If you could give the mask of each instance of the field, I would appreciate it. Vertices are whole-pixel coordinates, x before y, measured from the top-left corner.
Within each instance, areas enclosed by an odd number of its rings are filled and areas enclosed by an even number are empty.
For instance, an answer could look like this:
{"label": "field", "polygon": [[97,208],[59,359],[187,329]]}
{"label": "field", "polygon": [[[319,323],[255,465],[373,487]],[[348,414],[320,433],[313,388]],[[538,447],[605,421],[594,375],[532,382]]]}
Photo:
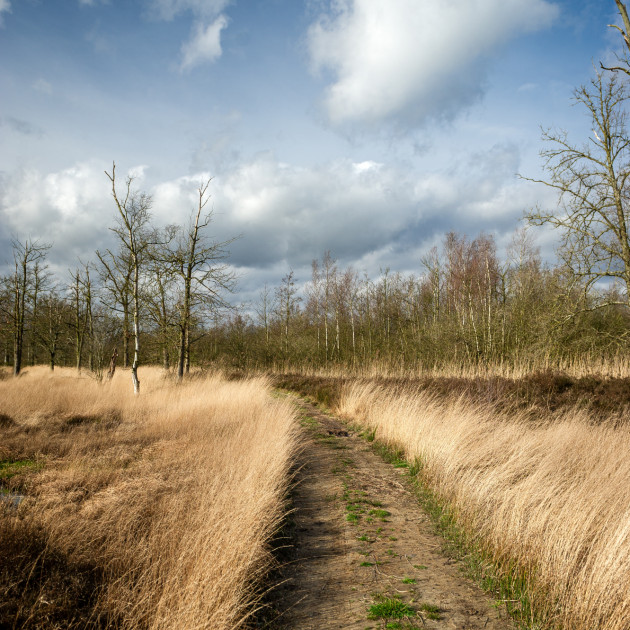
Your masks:
{"label": "field", "polygon": [[629,379],[562,375],[543,372],[513,379],[498,376],[466,378],[428,376],[421,380],[382,378],[356,379],[281,377],[282,384],[322,400],[347,421],[360,426],[374,440],[405,459],[419,471],[423,481],[465,535],[468,549],[475,549],[494,565],[493,572],[518,582],[527,602],[524,622],[535,628],[596,629],[617,630],[630,627],[630,597],[626,586],[630,583],[630,464],[627,454],[630,444],[628,413],[630,385]]}
{"label": "field", "polygon": [[261,594],[262,581],[272,564],[268,544],[283,517],[290,470],[296,451],[295,415],[290,404],[271,398],[269,382],[259,377],[230,383],[218,375],[193,378],[180,385],[163,378],[159,369],[142,369],[143,395],[134,399],[128,374],[118,372],[112,382],[100,383],[69,370],[49,370],[32,367],[18,379],[4,378],[0,384],[0,627],[41,628],[106,627],[131,628],[235,628],[244,626]]}
{"label": "field", "polygon": [[[350,627],[439,627],[508,628],[510,623],[533,630],[626,630],[630,625],[630,459],[630,381],[619,367],[597,377],[577,368],[572,372],[504,373],[344,376],[287,375],[242,377],[198,374],[178,384],[156,368],[143,368],[143,394],[134,398],[127,372],[103,384],[70,370],[35,369],[0,381],[0,627],[237,628],[331,628],[342,621]],[[427,528],[410,531],[407,523],[426,519],[406,482],[439,507],[437,521],[457,531],[458,556],[477,562],[477,576],[491,592],[489,601],[481,593],[464,602],[462,586]],[[270,543],[282,523],[300,524],[278,574]],[[373,619],[385,600],[405,611],[405,621]],[[329,410],[326,416],[303,400],[309,396]],[[514,623],[489,611],[493,606],[514,616]],[[274,387],[297,392],[302,397],[274,395]],[[303,477],[288,499],[296,468]],[[277,595],[262,596],[282,582]],[[379,452],[393,463],[377,462]]]}

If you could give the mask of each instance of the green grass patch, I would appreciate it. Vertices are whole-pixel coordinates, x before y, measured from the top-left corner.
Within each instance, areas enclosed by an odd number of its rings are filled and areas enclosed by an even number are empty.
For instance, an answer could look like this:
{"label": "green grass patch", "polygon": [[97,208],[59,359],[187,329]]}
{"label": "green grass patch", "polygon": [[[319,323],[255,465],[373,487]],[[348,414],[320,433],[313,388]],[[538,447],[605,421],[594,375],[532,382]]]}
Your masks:
{"label": "green grass patch", "polygon": [[414,584],[416,583],[416,579],[415,578],[405,577],[404,579],[403,577],[402,583],[407,584]]}
{"label": "green grass patch", "polygon": [[379,509],[372,509],[369,513],[370,516],[373,516],[382,520],[384,522],[386,518],[391,515],[387,510]]}
{"label": "green grass patch", "polygon": [[365,502],[374,507],[382,507],[382,502],[375,500],[366,499]]}
{"label": "green grass patch", "polygon": [[368,608],[368,619],[402,619],[415,616],[416,612],[412,607],[397,598],[389,598],[382,596],[378,596],[376,602]]}
{"label": "green grass patch", "polygon": [[43,466],[43,462],[30,459],[16,460],[9,459],[7,460],[0,460],[0,480],[7,480],[22,472],[29,470],[40,470]]}
{"label": "green grass patch", "polygon": [[420,606],[420,611],[424,612],[427,618],[434,620],[441,620],[441,609],[437,606],[432,604],[426,603],[422,603]]}
{"label": "green grass patch", "polygon": [[370,443],[375,441],[376,433],[376,429],[368,429],[370,430],[365,430],[360,433],[361,437],[363,438]]}

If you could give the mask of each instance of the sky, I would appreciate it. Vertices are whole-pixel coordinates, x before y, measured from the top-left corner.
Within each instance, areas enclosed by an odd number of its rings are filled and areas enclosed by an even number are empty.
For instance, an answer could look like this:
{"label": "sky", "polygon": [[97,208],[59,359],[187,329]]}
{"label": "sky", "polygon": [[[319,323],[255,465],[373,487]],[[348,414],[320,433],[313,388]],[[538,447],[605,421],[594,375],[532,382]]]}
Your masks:
{"label": "sky", "polygon": [[[340,264],[377,278],[381,270],[422,273],[422,257],[451,230],[474,237],[481,232],[493,234],[502,256],[526,211],[558,202],[549,189],[518,177],[542,178],[541,127],[563,129],[579,144],[592,134],[587,115],[572,103],[572,90],[593,78],[595,65],[620,51],[619,33],[607,26],[618,21],[614,0],[201,0],[0,0],[0,273],[9,271],[12,239],[39,239],[52,244],[48,257],[50,268],[62,278],[81,261],[95,260],[94,251],[113,247],[114,203],[106,174],[115,160],[119,181],[132,174],[136,188],[151,194],[154,225],[186,224],[196,204],[197,187],[211,177],[212,237],[220,241],[239,236],[230,246],[230,262],[240,279],[233,302],[253,303],[265,283],[274,286],[292,268],[298,283],[309,280],[311,261],[329,250]],[[536,238],[545,258],[551,260],[557,235],[543,230]]]}

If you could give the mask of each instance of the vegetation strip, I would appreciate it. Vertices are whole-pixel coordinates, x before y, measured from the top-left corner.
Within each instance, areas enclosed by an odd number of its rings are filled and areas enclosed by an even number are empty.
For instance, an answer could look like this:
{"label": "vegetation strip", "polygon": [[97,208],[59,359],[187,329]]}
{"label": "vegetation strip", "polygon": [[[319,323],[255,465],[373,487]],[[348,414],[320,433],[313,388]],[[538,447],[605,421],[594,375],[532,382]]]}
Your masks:
{"label": "vegetation strip", "polygon": [[60,368],[53,373],[33,367],[18,379],[0,381],[0,413],[12,418],[0,426],[0,486],[9,493],[0,503],[0,627],[26,628],[192,628],[222,630],[246,627],[273,561],[267,545],[284,515],[284,502],[297,445],[294,408],[285,401],[273,400],[268,382],[260,378],[229,382],[219,375],[198,377],[179,384],[164,378],[160,370],[145,368],[142,399],[135,398],[122,373],[105,383],[77,377]]}
{"label": "vegetation strip", "polygon": [[[334,393],[336,413],[361,426],[365,438],[385,446],[395,465],[408,466],[421,480],[420,493],[443,530],[465,550],[466,559],[487,585],[498,590],[497,597],[531,627],[581,630],[630,628],[630,610],[627,592],[620,586],[630,582],[630,542],[627,508],[630,496],[626,487],[630,469],[626,454],[630,440],[630,427],[618,417],[594,416],[578,404],[563,406],[560,411],[534,414],[530,410],[509,414],[497,412],[497,406],[474,404],[455,393],[451,398],[428,391],[375,379],[346,379]],[[324,395],[332,393],[328,382]]]}

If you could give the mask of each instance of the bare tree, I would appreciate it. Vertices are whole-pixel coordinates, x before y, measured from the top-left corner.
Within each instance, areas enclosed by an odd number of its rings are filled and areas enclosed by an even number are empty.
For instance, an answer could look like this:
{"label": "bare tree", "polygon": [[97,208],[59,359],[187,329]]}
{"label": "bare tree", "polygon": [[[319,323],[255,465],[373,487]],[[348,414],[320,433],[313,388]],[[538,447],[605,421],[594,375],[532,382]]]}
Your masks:
{"label": "bare tree", "polygon": [[78,269],[74,272],[70,272],[71,282],[69,286],[70,296],[70,301],[72,305],[72,319],[68,322],[73,334],[75,350],[75,367],[80,374],[82,367],[83,349],[88,322],[88,314],[82,288],[82,283],[81,270]]}
{"label": "bare tree", "polygon": [[157,341],[161,350],[163,370],[169,371],[171,363],[171,355],[170,350],[172,343],[172,339],[177,323],[176,295],[174,290],[176,278],[170,269],[162,263],[160,249],[152,252],[148,267],[147,281],[144,293],[147,315],[156,328]]}
{"label": "bare tree", "polygon": [[258,316],[258,320],[264,329],[265,341],[265,349],[267,354],[269,352],[270,334],[271,291],[266,282],[259,295],[259,299],[256,305],[256,312]]}
{"label": "bare tree", "polygon": [[[51,274],[47,271],[47,265],[41,265],[38,259],[33,266],[31,285],[27,299],[30,301],[32,326],[33,328],[38,320],[40,303],[50,289]],[[31,366],[35,364],[36,360],[35,335],[31,334],[29,339],[28,354],[28,358]]]}
{"label": "bare tree", "polygon": [[628,212],[630,176],[630,142],[627,131],[627,114],[625,107],[628,97],[628,87],[614,74],[607,76],[599,74],[588,87],[582,87],[575,91],[575,101],[585,107],[591,119],[593,136],[580,146],[572,143],[565,132],[544,131],[543,138],[551,147],[542,152],[550,180],[530,180],[545,184],[558,192],[559,202],[557,208],[550,210],[536,209],[526,216],[533,225],[549,224],[563,232],[559,253],[566,266],[572,270],[585,295],[600,281],[606,279],[622,282],[625,293],[620,299],[605,299],[594,305],[619,304],[630,307],[630,244],[628,238]]}
{"label": "bare tree", "polygon": [[103,290],[102,300],[109,308],[122,314],[123,360],[123,368],[127,368],[129,364],[129,341],[131,337],[130,327],[131,323],[133,265],[131,257],[124,250],[114,253],[110,249],[103,252],[95,251],[101,265],[99,272]]}
{"label": "bare tree", "polygon": [[294,273],[291,269],[283,278],[280,286],[276,288],[275,297],[276,307],[276,311],[281,324],[281,337],[284,341],[281,345],[284,353],[285,359],[289,359],[291,321],[297,315],[299,302],[302,300],[297,295],[297,289],[295,286]]}
{"label": "bare tree", "polygon": [[132,379],[135,395],[140,393],[140,382],[138,376],[138,372],[140,349],[140,275],[147,251],[151,243],[148,232],[152,199],[148,194],[133,190],[132,186],[134,178],[130,176],[126,177],[123,196],[119,196],[116,186],[115,162],[111,173],[105,172],[112,185],[112,194],[118,214],[116,227],[110,229],[119,237],[123,252],[128,255],[131,266],[131,290],[133,310],[133,324],[134,354],[132,366]]}
{"label": "bare tree", "polygon": [[34,338],[40,347],[44,349],[48,356],[48,361],[51,372],[55,367],[60,338],[65,327],[65,317],[67,313],[67,305],[54,287],[41,298],[39,308],[39,315],[34,326]]}
{"label": "bare tree", "polygon": [[630,51],[630,18],[628,14],[627,8],[622,0],[615,0],[619,14],[622,19],[623,27],[614,24],[608,25],[612,28],[616,29],[621,33],[626,49],[626,56],[623,58],[618,58],[618,61],[624,65],[609,67],[605,66],[600,62],[601,69],[616,72],[620,71],[630,76],[630,63],[627,56]]}
{"label": "bare tree", "polygon": [[164,260],[179,279],[180,291],[178,327],[179,332],[177,377],[182,380],[184,372],[188,372],[190,362],[191,330],[194,311],[199,307],[204,306],[210,309],[228,306],[222,296],[223,291],[232,292],[236,277],[225,262],[229,253],[226,248],[234,239],[222,242],[209,241],[205,229],[210,225],[213,215],[212,211],[202,214],[210,199],[208,191],[211,180],[208,179],[197,188],[198,202],[191,216],[188,226],[180,230],[179,237],[175,239],[174,245],[167,249]]}
{"label": "bare tree", "polygon": [[12,241],[15,271],[11,281],[11,304],[4,308],[9,317],[12,332],[14,356],[13,363],[13,375],[18,376],[21,370],[28,301],[28,297],[34,283],[34,276],[35,266],[40,269],[39,262],[45,258],[50,245],[27,239],[23,243],[17,240]]}

